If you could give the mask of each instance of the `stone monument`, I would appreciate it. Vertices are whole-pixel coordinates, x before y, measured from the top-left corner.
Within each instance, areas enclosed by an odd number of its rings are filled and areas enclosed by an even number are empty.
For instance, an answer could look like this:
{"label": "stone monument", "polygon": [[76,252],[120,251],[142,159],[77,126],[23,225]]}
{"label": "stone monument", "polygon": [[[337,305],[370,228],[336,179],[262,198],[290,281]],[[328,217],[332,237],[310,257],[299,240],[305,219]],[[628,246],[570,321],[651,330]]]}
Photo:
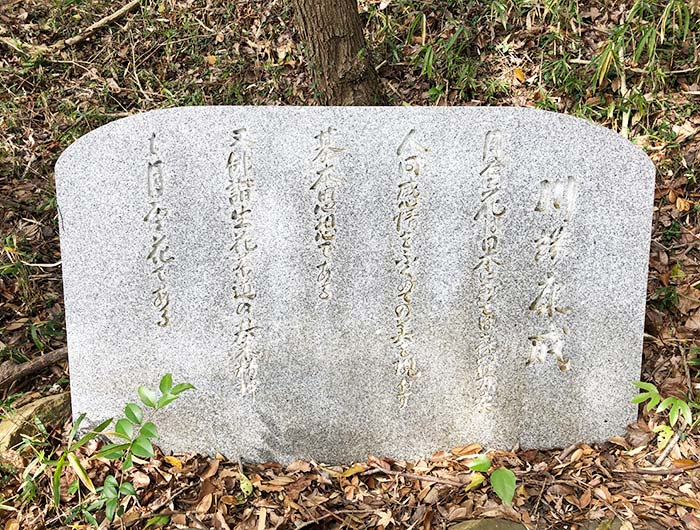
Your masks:
{"label": "stone monument", "polygon": [[620,433],[637,416],[632,381],[639,380],[655,169],[643,152],[613,132],[574,117],[530,109],[467,107],[221,107],[173,108],[122,118],[85,135],[66,150],[56,167],[73,413],[85,413],[92,424],[120,412],[142,383],[154,386],[166,371],[198,388],[162,411],[157,419],[164,449],[216,452],[253,461],[307,459],[335,463],[363,459],[370,453],[397,458],[415,458],[475,440],[491,447],[557,447],[579,441],[596,442]]}

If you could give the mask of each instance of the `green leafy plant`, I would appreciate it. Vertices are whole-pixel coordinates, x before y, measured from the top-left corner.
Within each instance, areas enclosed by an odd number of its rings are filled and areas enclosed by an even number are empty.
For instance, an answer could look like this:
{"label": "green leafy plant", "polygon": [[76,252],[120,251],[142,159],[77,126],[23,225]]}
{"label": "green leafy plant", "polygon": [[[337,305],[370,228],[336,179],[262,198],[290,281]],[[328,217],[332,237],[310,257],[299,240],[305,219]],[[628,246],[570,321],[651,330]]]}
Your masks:
{"label": "green leafy plant", "polygon": [[661,397],[655,385],[639,381],[632,384],[644,391],[639,393],[631,399],[632,403],[637,404],[644,403],[646,400],[645,410],[649,411],[661,402]]}
{"label": "green leafy plant", "polygon": [[656,302],[660,309],[667,311],[672,311],[679,303],[679,296],[676,287],[672,285],[662,287],[656,290],[650,298],[651,300]]}
{"label": "green leafy plant", "polygon": [[644,391],[632,398],[631,403],[640,404],[646,402],[645,409],[648,411],[656,407],[656,412],[661,413],[668,409],[669,424],[673,427],[678,421],[681,416],[689,427],[693,422],[692,413],[689,404],[684,400],[680,398],[671,396],[663,399],[655,385],[643,382],[634,382],[633,384]]}
{"label": "green leafy plant", "polygon": [[[93,458],[103,458],[120,462],[121,471],[125,471],[132,467],[134,458],[150,458],[155,456],[153,441],[158,438],[157,428],[144,412],[144,408],[136,403],[128,403],[124,410],[124,417],[107,419],[74,443],[75,437],[86,414],[79,415],[69,434],[67,448],[58,460],[51,463],[54,467],[52,486],[55,508],[60,506],[60,480],[64,468],[69,465],[75,472],[81,484],[98,497],[88,504],[81,503],[76,511],[94,525],[98,525],[93,513],[104,508],[106,518],[110,521],[123,514],[124,508],[121,501],[128,496],[135,496],[136,492],[133,484],[118,479],[111,474],[106,477],[101,487],[95,487],[76,454],[78,449],[97,436],[103,434],[121,441],[105,445]],[[193,385],[186,383],[173,384],[172,375],[167,373],[160,381],[159,386],[160,396],[154,389],[144,386],[138,387],[138,395],[142,404],[149,413],[163,408],[173,402],[186,390],[194,389]],[[79,483],[72,486],[79,492]],[[113,431],[106,430],[114,423]]]}
{"label": "green leafy plant", "polygon": [[[516,478],[514,473],[510,470],[506,468],[499,468],[492,471],[489,478],[490,484],[497,496],[501,499],[504,504],[511,505],[516,489]],[[491,460],[485,455],[479,455],[467,465],[471,470],[476,472],[467,488],[467,492],[477,487],[485,481],[485,476],[481,473],[486,473],[492,466]]]}
{"label": "green leafy plant", "polygon": [[656,440],[657,444],[657,448],[660,452],[666,447],[668,443],[674,435],[674,432],[672,428],[665,424],[654,427],[653,431],[657,436]]}
{"label": "green leafy plant", "polygon": [[624,77],[626,68],[625,57],[631,60],[633,65],[644,65],[653,85],[664,82],[664,76],[661,59],[670,55],[682,48],[691,30],[692,17],[686,0],[667,0],[662,2],[657,0],[636,0],[622,24],[613,28],[609,38],[591,63],[595,68],[593,79],[593,89],[601,86],[609,71],[615,71],[619,77]]}
{"label": "green leafy plant", "polygon": [[675,397],[668,397],[661,402],[657,409],[657,412],[662,412],[667,409],[669,409],[669,417],[670,425],[673,426],[677,423],[678,419],[682,416],[688,426],[692,424],[692,414],[689,405],[685,400]]}

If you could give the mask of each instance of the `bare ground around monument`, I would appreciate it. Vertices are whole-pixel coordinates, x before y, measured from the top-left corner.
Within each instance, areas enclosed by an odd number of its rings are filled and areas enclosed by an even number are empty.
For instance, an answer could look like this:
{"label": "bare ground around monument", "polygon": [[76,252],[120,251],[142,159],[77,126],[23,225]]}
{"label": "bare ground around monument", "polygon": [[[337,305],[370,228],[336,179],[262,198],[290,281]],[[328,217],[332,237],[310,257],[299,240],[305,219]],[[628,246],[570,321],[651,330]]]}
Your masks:
{"label": "bare ground around monument", "polygon": [[[289,8],[283,2],[145,1],[111,18],[126,1],[6,0],[0,7],[0,370],[2,419],[21,424],[21,433],[10,427],[0,454],[0,518],[5,529],[88,526],[82,508],[94,498],[68,466],[61,477],[61,507],[53,506],[51,462],[64,452],[70,425],[65,406],[70,380],[66,359],[58,223],[53,176],[55,159],[73,140],[109,121],[141,111],[181,105],[246,104],[314,105],[314,90]],[[700,419],[698,389],[700,353],[700,5],[695,1],[619,3],[559,1],[414,2],[384,1],[361,2],[368,39],[379,75],[393,105],[508,105],[537,107],[582,116],[624,134],[646,150],[658,169],[650,268],[642,381],[655,384],[662,397],[680,397]],[[513,506],[504,505],[486,482],[480,483],[468,464],[482,448],[469,442],[420,462],[389,461],[373,456],[352,466],[332,467],[314,462],[244,465],[245,481],[235,455],[215,459],[192,455],[161,455],[140,461],[122,477],[135,485],[136,496],[125,498],[123,517],[112,525],[117,528],[169,527],[174,528],[443,528],[468,519],[499,518],[520,522],[529,528],[587,528],[590,520],[603,529],[614,518],[625,528],[700,528],[700,452],[697,426],[663,412],[640,410],[639,421],[623,436],[599,445],[578,444],[550,451],[512,449],[489,453],[496,467],[511,468],[518,480]],[[102,444],[95,439],[77,452],[93,484],[99,487],[110,472],[122,476],[109,460],[91,458]],[[104,511],[93,515],[103,522]]]}

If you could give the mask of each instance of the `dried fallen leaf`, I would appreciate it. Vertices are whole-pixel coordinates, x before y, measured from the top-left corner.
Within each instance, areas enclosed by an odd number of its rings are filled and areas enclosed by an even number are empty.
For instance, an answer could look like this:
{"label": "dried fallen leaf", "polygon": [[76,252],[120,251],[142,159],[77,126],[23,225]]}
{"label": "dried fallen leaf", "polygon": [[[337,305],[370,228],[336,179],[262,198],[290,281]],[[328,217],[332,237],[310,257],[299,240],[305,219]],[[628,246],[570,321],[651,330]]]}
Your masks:
{"label": "dried fallen leaf", "polygon": [[604,501],[608,503],[612,503],[612,497],[607,487],[602,485],[592,490],[595,496]]}
{"label": "dried fallen leaf", "polygon": [[672,460],[672,465],[676,467],[685,467],[693,465],[697,463],[697,462],[692,460],[686,459],[676,459]]}
{"label": "dried fallen leaf", "polygon": [[686,121],[681,125],[674,125],[672,128],[673,132],[677,135],[676,142],[681,143],[698,132],[698,129],[694,127],[690,121]]}
{"label": "dried fallen leaf", "polygon": [[691,317],[687,319],[684,326],[690,330],[695,330],[700,329],[700,309],[697,309]]}
{"label": "dried fallen leaf", "polygon": [[295,479],[290,477],[283,476],[279,476],[268,482],[267,483],[267,484],[277,486],[285,486],[294,482],[295,482]]}
{"label": "dried fallen leaf", "polygon": [[682,212],[690,211],[691,208],[693,204],[693,202],[683,198],[679,197],[677,197],[675,204],[676,205],[676,209]]}
{"label": "dried fallen leaf", "polygon": [[7,450],[0,452],[0,465],[7,466],[11,467],[20,472],[24,470],[25,464],[25,458],[17,451],[11,449],[7,449]]}
{"label": "dried fallen leaf", "polygon": [[347,478],[359,473],[366,471],[368,468],[368,466],[364,464],[356,464],[344,471],[342,474],[343,477]]}
{"label": "dried fallen leaf", "polygon": [[147,474],[140,471],[137,471],[133,473],[131,481],[136,489],[141,489],[145,488],[149,485],[151,481]]}
{"label": "dried fallen leaf", "polygon": [[286,467],[286,471],[290,473],[293,472],[300,472],[305,473],[311,471],[311,463],[301,460],[296,460],[291,463]]}
{"label": "dried fallen leaf", "polygon": [[200,474],[200,478],[203,480],[210,478],[216,474],[219,467],[220,461],[216,459],[212,459],[204,472]]}
{"label": "dried fallen leaf", "polygon": [[380,518],[378,522],[377,521],[377,526],[381,526],[386,527],[391,523],[393,522],[392,514],[391,510],[384,512],[383,511],[379,511],[375,512]]}
{"label": "dried fallen leaf", "polygon": [[477,443],[473,443],[468,445],[462,446],[458,446],[451,449],[451,453],[456,456],[462,456],[480,453],[482,449],[481,445]]}
{"label": "dried fallen leaf", "polygon": [[687,315],[696,309],[700,308],[700,290],[690,285],[683,285],[676,288],[676,291],[678,295],[678,302],[677,306],[679,311],[684,314]]}
{"label": "dried fallen leaf", "polygon": [[681,519],[686,526],[685,526],[687,530],[700,530],[700,519],[692,513],[688,513]]}
{"label": "dried fallen leaf", "polygon": [[181,460],[174,456],[167,456],[164,458],[167,463],[179,470],[183,470],[183,465],[181,461]]}
{"label": "dried fallen leaf", "polygon": [[259,511],[258,518],[257,530],[265,530],[267,514],[267,511],[265,507],[261,507]]}
{"label": "dried fallen leaf", "polygon": [[666,500],[669,502],[679,505],[691,508],[696,510],[700,510],[700,502],[696,499],[688,497],[675,497]]}
{"label": "dried fallen leaf", "polygon": [[591,500],[591,490],[587,489],[581,496],[579,499],[578,504],[579,508],[584,509],[590,504]]}
{"label": "dried fallen leaf", "polygon": [[213,496],[211,493],[204,496],[197,505],[195,509],[196,513],[207,513],[211,507],[213,498]]}

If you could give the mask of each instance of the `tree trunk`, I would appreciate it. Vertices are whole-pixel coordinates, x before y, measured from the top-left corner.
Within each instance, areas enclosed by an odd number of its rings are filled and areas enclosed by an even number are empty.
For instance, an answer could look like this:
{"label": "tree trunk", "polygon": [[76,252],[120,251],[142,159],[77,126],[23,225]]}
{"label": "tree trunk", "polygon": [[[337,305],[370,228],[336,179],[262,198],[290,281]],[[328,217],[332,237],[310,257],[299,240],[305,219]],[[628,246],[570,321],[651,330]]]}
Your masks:
{"label": "tree trunk", "polygon": [[371,62],[364,38],[362,24],[358,11],[356,0],[294,0],[297,25],[306,46],[321,104],[328,105],[379,105],[385,102],[384,93],[375,70]]}

